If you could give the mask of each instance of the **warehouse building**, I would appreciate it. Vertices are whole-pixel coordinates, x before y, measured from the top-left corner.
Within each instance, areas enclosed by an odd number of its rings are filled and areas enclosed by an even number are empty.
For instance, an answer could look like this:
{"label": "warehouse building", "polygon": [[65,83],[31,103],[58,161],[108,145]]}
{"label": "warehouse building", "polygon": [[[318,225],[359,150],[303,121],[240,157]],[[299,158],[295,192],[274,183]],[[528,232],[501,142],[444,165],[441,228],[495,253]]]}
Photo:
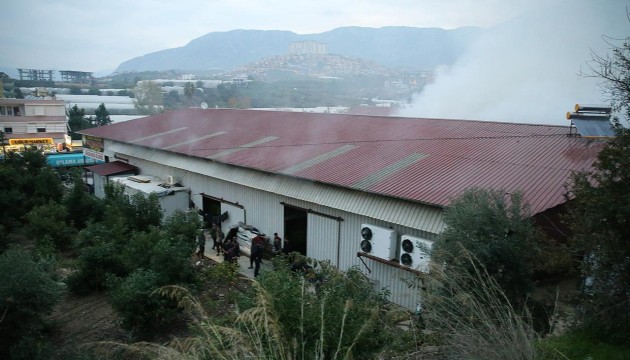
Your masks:
{"label": "warehouse building", "polygon": [[[189,188],[189,206],[214,216],[229,213],[223,231],[241,221],[267,234],[279,233],[292,249],[319,260],[327,260],[342,270],[357,265],[377,286],[389,290],[391,301],[413,310],[420,300],[418,290],[412,286],[426,268],[428,258],[416,245],[431,246],[444,228],[443,210],[449,201],[471,187],[501,189],[507,192],[522,191],[534,215],[549,220],[565,200],[565,185],[572,172],[589,169],[602,146],[600,142],[585,139],[570,133],[570,127],[474,121],[403,118],[376,116],[219,109],[184,109],[83,131],[92,147],[85,150],[107,162],[90,168],[96,174],[100,167],[124,168],[137,174],[162,178],[165,183]],[[101,186],[109,180],[104,177],[94,186]]]}

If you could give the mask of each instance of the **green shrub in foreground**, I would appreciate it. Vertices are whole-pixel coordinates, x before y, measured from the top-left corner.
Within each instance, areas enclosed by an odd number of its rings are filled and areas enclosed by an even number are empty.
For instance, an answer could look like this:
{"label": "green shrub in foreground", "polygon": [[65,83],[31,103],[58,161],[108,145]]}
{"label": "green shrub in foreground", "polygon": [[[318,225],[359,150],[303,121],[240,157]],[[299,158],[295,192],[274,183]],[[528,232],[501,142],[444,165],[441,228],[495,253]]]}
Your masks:
{"label": "green shrub in foreground", "polygon": [[592,333],[581,330],[577,330],[565,334],[561,336],[550,337],[541,341],[539,345],[541,353],[539,360],[555,360],[578,359],[602,359],[615,360],[630,359],[630,346],[617,345],[605,343]]}
{"label": "green shrub in foreground", "polygon": [[[51,312],[54,306],[61,298],[63,291],[63,285],[53,280],[51,273],[34,261],[31,255],[21,250],[9,249],[0,256],[0,318],[0,359],[38,357],[36,350],[45,346],[46,338],[42,335],[48,326],[44,317]],[[35,341],[26,345],[23,340],[28,338]]]}
{"label": "green shrub in foreground", "polygon": [[108,294],[110,303],[121,318],[123,328],[133,331],[136,335],[143,336],[151,335],[161,328],[173,322],[179,312],[175,302],[159,295],[155,291],[161,284],[158,274],[150,270],[138,269],[124,279],[112,277],[107,281],[110,288]]}

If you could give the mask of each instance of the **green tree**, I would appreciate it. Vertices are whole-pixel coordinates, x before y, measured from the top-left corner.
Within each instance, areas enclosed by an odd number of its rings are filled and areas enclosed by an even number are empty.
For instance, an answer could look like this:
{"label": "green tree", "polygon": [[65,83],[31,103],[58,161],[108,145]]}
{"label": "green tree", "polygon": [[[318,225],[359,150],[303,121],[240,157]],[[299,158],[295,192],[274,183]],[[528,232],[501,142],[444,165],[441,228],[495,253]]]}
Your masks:
{"label": "green tree", "polygon": [[112,122],[110,116],[110,115],[104,104],[105,103],[101,103],[97,109],[95,111],[95,118],[94,125],[98,127],[98,126],[102,126],[111,124]]}
{"label": "green tree", "polygon": [[164,105],[166,109],[177,109],[182,107],[182,102],[181,98],[179,94],[176,90],[170,90],[164,97]]}
{"label": "green tree", "polygon": [[160,86],[152,81],[141,81],[135,89],[134,91],[137,101],[135,105],[138,110],[143,114],[153,114],[157,113],[161,110],[163,103],[163,95]]}
{"label": "green tree", "polygon": [[187,82],[184,87],[184,94],[190,105],[192,102],[193,97],[195,94],[195,87],[192,82]]}
{"label": "green tree", "polygon": [[63,288],[40,263],[35,262],[28,253],[17,249],[10,249],[0,255],[0,315],[0,357],[4,359],[42,359],[49,358],[50,352],[45,353],[40,344],[45,341],[44,331],[47,326],[44,316],[51,312],[54,305],[60,300]]}
{"label": "green tree", "polygon": [[164,283],[158,274],[151,270],[139,269],[125,278],[110,278],[107,286],[111,289],[108,294],[110,302],[121,318],[123,327],[133,331],[136,336],[144,337],[149,336],[173,322],[179,312],[176,301],[161,296],[155,292]]}
{"label": "green tree", "polygon": [[4,225],[8,232],[12,231],[24,222],[23,216],[37,206],[44,205],[50,202],[59,202],[63,194],[63,189],[59,175],[46,165],[46,159],[40,150],[33,148],[27,148],[19,153],[11,152],[7,153],[7,158],[0,165],[0,200],[0,204],[5,205],[0,207],[0,224]]}
{"label": "green tree", "polygon": [[63,198],[63,203],[67,210],[69,219],[74,227],[78,230],[85,228],[90,220],[101,219],[102,217],[102,207],[100,202],[93,196],[87,193],[85,189],[85,185],[79,172],[73,175],[73,182],[72,186]]}
{"label": "green tree", "polygon": [[134,231],[147,231],[151,226],[160,227],[163,214],[159,199],[156,194],[152,194],[145,196],[139,193],[129,196],[124,193],[124,187],[119,184],[110,183],[105,185],[104,189],[105,195],[104,203],[106,216],[120,217],[124,221],[126,228],[129,232]]}
{"label": "green tree", "polygon": [[153,291],[160,286],[172,284],[191,284],[194,279],[194,273],[190,263],[190,257],[196,245],[195,236],[200,224],[197,214],[191,213],[176,212],[173,216],[169,217],[162,228],[151,226],[145,230],[122,234],[120,226],[106,226],[102,224],[92,224],[80,233],[81,243],[88,245],[79,257],[79,271],[72,275],[68,282],[71,290],[79,294],[105,288],[109,291],[113,306],[122,318],[125,327],[148,335],[170,322],[176,313],[174,303],[154,295]]}
{"label": "green tree", "polygon": [[[584,323],[598,330],[594,332],[607,339],[628,343],[630,337],[630,191],[630,130],[621,126],[615,118],[616,136],[607,142],[594,164],[594,170],[575,174],[572,178],[572,183],[568,197],[574,198],[568,220],[573,232],[572,243],[577,253],[583,256],[582,269],[586,280],[582,305]],[[610,41],[613,55],[601,56],[594,54],[589,65],[592,72],[587,75],[603,79],[602,88],[610,100],[614,110],[630,115],[630,36],[617,45]]]}
{"label": "green tree", "polygon": [[583,303],[585,320],[599,329],[602,335],[616,334],[622,341],[630,341],[630,191],[630,129],[618,129],[616,137],[608,142],[599,155],[594,165],[595,171],[574,174],[570,197],[575,197],[569,217],[569,223],[573,232],[573,243],[578,253],[584,255],[582,267],[586,280],[585,298]]}
{"label": "green tree", "polygon": [[80,108],[75,104],[72,108],[67,111],[68,123],[69,131],[70,135],[73,140],[79,140],[83,137],[79,134],[77,132],[83,129],[89,128],[92,126],[86,116],[84,108]]}
{"label": "green tree", "polygon": [[532,276],[534,260],[538,251],[537,243],[539,235],[531,219],[528,206],[524,203],[522,194],[518,192],[507,194],[503,191],[474,188],[467,190],[451,202],[444,215],[445,229],[434,246],[431,257],[437,262],[462,266],[469,269],[471,275],[475,271],[470,265],[466,251],[470,252],[496,281],[501,287],[510,301],[516,306],[522,305],[528,293],[532,290],[533,284]]}
{"label": "green tree", "polygon": [[26,228],[26,232],[31,239],[41,240],[48,238],[54,243],[57,249],[66,249],[71,245],[71,241],[75,231],[73,228],[67,225],[68,214],[65,206],[58,203],[50,202],[52,203],[34,207],[30,212],[26,214],[27,223]]}

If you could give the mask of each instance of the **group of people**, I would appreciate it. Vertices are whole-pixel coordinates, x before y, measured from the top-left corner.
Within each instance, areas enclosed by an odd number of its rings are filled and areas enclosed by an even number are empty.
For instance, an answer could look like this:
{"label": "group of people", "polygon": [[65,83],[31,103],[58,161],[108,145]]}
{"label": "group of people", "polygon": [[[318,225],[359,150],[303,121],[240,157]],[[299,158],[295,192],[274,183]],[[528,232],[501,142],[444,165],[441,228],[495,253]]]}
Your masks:
{"label": "group of people", "polygon": [[[217,255],[224,254],[224,260],[232,262],[240,255],[240,250],[239,245],[235,238],[229,238],[225,241],[225,235],[219,226],[213,223],[209,231],[211,237],[213,241],[212,249],[217,251]],[[198,247],[197,255],[202,259],[205,252],[206,230],[202,229],[197,237]]]}
{"label": "group of people", "polygon": [[[229,237],[225,240],[225,235],[218,225],[212,224],[209,233],[213,241],[212,249],[217,251],[217,255],[223,254],[225,262],[236,262],[240,254],[240,246],[236,238],[236,234],[233,232],[228,233]],[[252,239],[250,258],[250,265],[249,269],[254,269],[254,277],[258,276],[267,240],[264,235],[259,234]],[[206,237],[206,230],[202,229],[199,234],[197,239],[198,243],[198,250],[197,254],[201,260],[204,256]],[[281,255],[283,251],[282,244],[282,240],[276,232],[272,242],[272,254],[275,256]]]}
{"label": "group of people", "polygon": [[223,243],[223,247],[224,261],[228,262],[232,262],[236,263],[240,254],[240,246],[238,242],[235,238],[229,238]]}

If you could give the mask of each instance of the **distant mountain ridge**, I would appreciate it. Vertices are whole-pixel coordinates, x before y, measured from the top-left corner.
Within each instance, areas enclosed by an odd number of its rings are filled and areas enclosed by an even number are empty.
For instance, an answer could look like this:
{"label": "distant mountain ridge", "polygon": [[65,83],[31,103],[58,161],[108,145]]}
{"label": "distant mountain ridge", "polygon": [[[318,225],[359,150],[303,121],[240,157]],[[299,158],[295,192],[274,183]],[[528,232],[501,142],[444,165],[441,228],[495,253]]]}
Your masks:
{"label": "distant mountain ridge", "polygon": [[375,28],[353,27],[342,27],[324,33],[300,35],[290,31],[268,30],[235,30],[224,32],[212,32],[193,40],[183,47],[167,49],[151,53],[125,61],[118,66],[115,72],[178,70],[206,70],[218,68],[228,71],[259,60],[263,58],[287,54],[289,46],[292,42],[303,41],[317,41],[327,44],[328,53],[364,59],[392,68],[422,69],[451,64],[483,30],[475,27],[467,27],[450,30],[435,28],[391,27]]}

